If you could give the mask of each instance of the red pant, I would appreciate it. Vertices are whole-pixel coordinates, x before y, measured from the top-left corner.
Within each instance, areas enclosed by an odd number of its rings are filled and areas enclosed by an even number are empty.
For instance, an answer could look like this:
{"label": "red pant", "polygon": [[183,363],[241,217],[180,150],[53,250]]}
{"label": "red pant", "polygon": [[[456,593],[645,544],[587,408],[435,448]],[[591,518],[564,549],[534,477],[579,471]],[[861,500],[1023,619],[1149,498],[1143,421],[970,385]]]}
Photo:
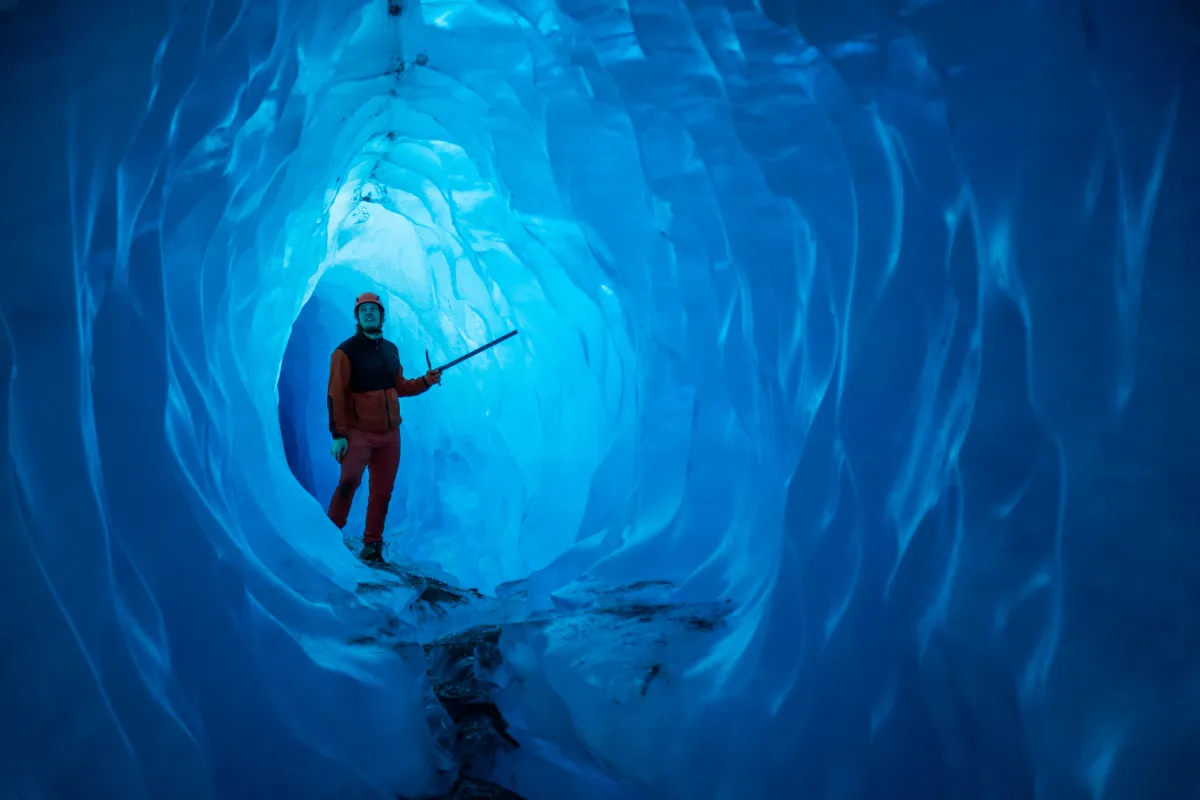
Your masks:
{"label": "red pant", "polygon": [[364,470],[369,468],[370,472],[368,502],[363,542],[380,542],[397,472],[401,452],[399,430],[393,430],[386,433],[372,433],[351,428],[347,432],[347,450],[342,460],[340,478],[328,510],[328,516],[339,529],[344,529],[356,489],[360,486]]}

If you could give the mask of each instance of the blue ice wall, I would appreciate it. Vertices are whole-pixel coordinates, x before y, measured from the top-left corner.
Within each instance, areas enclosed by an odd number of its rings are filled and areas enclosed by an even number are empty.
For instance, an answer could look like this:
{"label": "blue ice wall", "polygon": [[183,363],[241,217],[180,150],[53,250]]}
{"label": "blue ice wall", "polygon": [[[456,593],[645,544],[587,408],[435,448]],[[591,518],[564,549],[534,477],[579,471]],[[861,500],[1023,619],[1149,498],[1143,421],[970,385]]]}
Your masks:
{"label": "blue ice wall", "polygon": [[460,582],[546,609],[576,586],[671,581],[667,602],[730,602],[727,623],[649,696],[597,679],[569,645],[515,626],[502,641],[526,729],[623,781],[631,798],[1135,798],[1185,796],[1200,780],[1194,761],[1196,501],[1195,272],[1199,22],[1186,4],[1095,0],[1079,4],[944,3],[454,2],[33,4],[0,2],[0,104],[7,116],[0,179],[9,190],[0,220],[1,527],[5,551],[0,797],[418,796],[444,790],[425,710],[425,666],[411,648],[372,652],[346,645],[348,633],[386,620],[394,610],[355,593],[364,575],[321,510],[333,483],[322,397],[329,350],[349,334],[352,297],[366,288],[385,295],[390,336],[412,375],[515,327],[520,339],[447,375],[443,388],[405,403],[405,455],[388,532],[402,558],[436,563]]}

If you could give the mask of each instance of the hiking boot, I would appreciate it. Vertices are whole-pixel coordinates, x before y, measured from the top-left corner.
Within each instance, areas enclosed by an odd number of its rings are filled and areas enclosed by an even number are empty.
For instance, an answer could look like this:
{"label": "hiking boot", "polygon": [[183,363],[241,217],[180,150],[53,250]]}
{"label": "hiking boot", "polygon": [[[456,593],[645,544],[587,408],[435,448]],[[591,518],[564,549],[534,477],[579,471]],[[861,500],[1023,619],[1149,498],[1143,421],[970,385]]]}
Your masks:
{"label": "hiking boot", "polygon": [[365,562],[378,563],[385,563],[383,554],[384,546],[383,542],[365,542],[360,554],[360,559]]}

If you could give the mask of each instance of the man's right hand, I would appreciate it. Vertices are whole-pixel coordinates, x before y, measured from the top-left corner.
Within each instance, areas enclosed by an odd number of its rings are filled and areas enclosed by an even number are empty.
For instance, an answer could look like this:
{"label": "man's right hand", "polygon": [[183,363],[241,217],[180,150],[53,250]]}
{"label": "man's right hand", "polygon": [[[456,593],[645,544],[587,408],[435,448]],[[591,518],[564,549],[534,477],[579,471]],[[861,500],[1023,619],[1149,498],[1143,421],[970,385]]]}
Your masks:
{"label": "man's right hand", "polygon": [[339,438],[335,439],[331,448],[331,453],[337,462],[341,462],[347,450],[348,445],[346,438]]}

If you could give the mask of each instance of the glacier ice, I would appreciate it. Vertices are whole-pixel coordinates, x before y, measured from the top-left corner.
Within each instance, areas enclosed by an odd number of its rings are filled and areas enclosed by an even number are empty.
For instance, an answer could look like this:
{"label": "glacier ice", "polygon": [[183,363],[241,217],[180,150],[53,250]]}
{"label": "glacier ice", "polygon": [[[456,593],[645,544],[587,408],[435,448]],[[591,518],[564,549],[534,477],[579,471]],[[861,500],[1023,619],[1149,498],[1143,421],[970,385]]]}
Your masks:
{"label": "glacier ice", "polygon": [[[7,115],[0,175],[9,197],[0,216],[0,366],[5,600],[0,797],[429,797],[445,793],[473,758],[481,775],[525,798],[1142,798],[1186,795],[1200,783],[1194,760],[1197,447],[1191,308],[1199,299],[1195,142],[1200,120],[1200,20],[1186,3],[1095,0],[1072,4],[899,3],[450,0],[45,3],[0,2],[0,103]],[[387,534],[402,572],[378,575],[356,562],[321,511],[334,482],[322,405],[328,351],[347,334],[352,297],[364,290],[387,299],[387,327],[411,375],[515,327],[520,337],[448,373],[441,390],[405,403],[404,454]],[[481,755],[462,735],[483,706],[514,745]]]}

